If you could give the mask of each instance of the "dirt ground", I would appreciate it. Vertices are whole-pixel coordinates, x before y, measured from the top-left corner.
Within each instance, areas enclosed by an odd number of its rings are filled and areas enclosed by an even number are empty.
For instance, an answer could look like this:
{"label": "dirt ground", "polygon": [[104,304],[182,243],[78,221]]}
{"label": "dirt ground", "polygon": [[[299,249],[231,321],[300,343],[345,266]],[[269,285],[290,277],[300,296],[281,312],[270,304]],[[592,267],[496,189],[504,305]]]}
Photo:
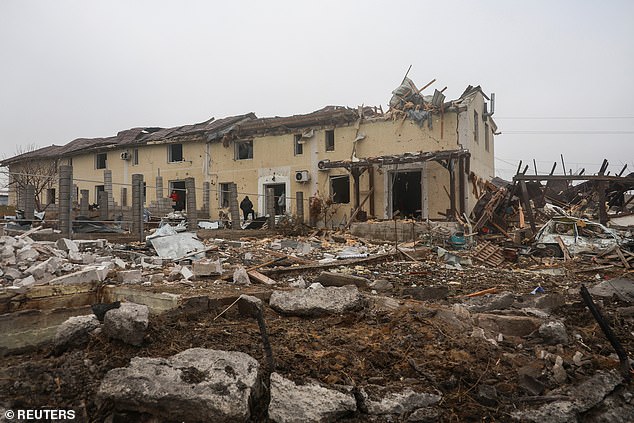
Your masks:
{"label": "dirt ground", "polygon": [[[277,371],[295,382],[315,380],[327,384],[353,385],[370,391],[376,387],[396,392],[408,386],[417,391],[442,394],[437,422],[510,421],[513,411],[545,402],[529,392],[519,383],[520,369],[529,370],[545,387],[545,394],[561,385],[552,379],[551,363],[539,358],[540,350],[561,355],[568,364],[577,351],[583,352],[586,363],[568,371],[568,384],[573,384],[599,371],[619,368],[613,350],[579,296],[580,284],[592,285],[601,279],[623,276],[617,273],[572,273],[574,262],[565,275],[557,276],[532,272],[533,262],[506,263],[498,268],[475,265],[460,271],[447,269],[432,251],[417,252],[418,262],[401,256],[353,267],[347,271],[372,279],[383,278],[394,284],[390,291],[376,294],[365,288],[369,303],[360,311],[318,318],[285,317],[267,307],[265,316]],[[193,347],[241,351],[265,363],[260,333],[256,321],[239,315],[235,306],[216,319],[225,306],[205,312],[173,312],[152,318],[143,346],[134,347],[97,334],[86,347],[68,351],[57,358],[46,348],[19,355],[0,357],[0,405],[9,408],[63,408],[76,410],[79,421],[102,422],[112,413],[113,404],[95,402],[95,393],[104,375],[113,368],[126,366],[132,357],[166,357]],[[465,301],[464,295],[492,287],[518,295],[527,295],[539,285],[549,294],[560,293],[566,302],[552,311],[552,316],[565,322],[571,341],[566,347],[541,344],[531,336],[520,339],[500,339],[497,346],[463,331],[439,313]],[[602,311],[626,351],[634,350],[634,320],[620,313],[628,304],[614,298],[600,302]],[[210,280],[196,282],[191,286],[156,287],[159,291],[179,290],[191,296],[222,292],[244,292],[230,284],[219,285]],[[404,289],[414,286],[448,286],[448,294],[439,299],[423,301],[412,299]],[[282,286],[301,275],[309,284],[321,270],[278,273],[274,276]],[[495,387],[494,399],[482,394],[482,386]],[[264,251],[250,259],[254,262],[267,259]],[[357,415],[346,422],[368,421]],[[241,257],[232,255],[233,262],[241,262]],[[227,236],[214,230],[215,238]],[[390,421],[378,417],[371,421]]]}

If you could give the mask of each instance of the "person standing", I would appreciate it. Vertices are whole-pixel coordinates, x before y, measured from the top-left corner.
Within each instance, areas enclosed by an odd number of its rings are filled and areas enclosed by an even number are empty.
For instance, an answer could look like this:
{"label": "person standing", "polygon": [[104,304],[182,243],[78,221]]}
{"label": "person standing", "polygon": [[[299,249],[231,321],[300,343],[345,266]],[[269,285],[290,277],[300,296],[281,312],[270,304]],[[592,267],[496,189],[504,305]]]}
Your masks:
{"label": "person standing", "polygon": [[253,218],[255,218],[255,214],[253,208],[253,204],[247,195],[241,202],[240,205],[240,209],[242,210],[245,222],[248,218],[249,214],[251,214]]}

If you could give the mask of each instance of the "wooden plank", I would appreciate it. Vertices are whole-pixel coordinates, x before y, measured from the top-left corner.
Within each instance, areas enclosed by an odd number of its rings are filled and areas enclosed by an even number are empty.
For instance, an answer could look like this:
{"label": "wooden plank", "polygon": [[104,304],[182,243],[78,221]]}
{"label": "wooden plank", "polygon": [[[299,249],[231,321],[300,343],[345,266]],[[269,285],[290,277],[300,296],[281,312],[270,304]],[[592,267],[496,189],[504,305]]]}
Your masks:
{"label": "wooden plank", "polygon": [[268,285],[274,285],[278,282],[261,273],[255,270],[252,270],[247,272],[250,278],[251,279],[257,282],[262,283]]}
{"label": "wooden plank", "polygon": [[626,269],[630,269],[631,267],[628,261],[624,256],[620,248],[618,248],[617,247],[616,252],[623,264]]}
{"label": "wooden plank", "polygon": [[567,248],[564,243],[562,238],[560,236],[556,236],[555,239],[556,239],[559,246],[562,251],[564,257],[564,261],[569,261],[571,258],[569,250]]}

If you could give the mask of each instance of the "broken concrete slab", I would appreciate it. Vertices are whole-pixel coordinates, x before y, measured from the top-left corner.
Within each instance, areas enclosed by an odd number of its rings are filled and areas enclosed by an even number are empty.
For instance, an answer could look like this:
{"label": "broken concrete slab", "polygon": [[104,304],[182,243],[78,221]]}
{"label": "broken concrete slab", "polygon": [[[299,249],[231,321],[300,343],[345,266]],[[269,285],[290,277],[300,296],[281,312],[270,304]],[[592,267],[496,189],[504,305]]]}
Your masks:
{"label": "broken concrete slab", "polygon": [[40,255],[38,251],[29,244],[28,244],[16,251],[16,260],[18,263],[25,262],[32,262],[36,260]]}
{"label": "broken concrete slab", "polygon": [[[400,392],[393,392],[385,394],[379,399],[373,399],[373,395],[366,393],[366,389],[362,389],[361,394],[364,403],[364,407],[368,414],[377,415],[401,415],[404,413],[408,413],[414,410],[432,405],[440,401],[443,398],[438,394],[414,392],[410,387]],[[372,389],[381,392],[385,390],[380,387],[372,387]]]}
{"label": "broken concrete slab", "polygon": [[149,310],[147,306],[133,303],[122,303],[120,307],[116,309],[109,310],[105,315],[103,328],[104,334],[111,338],[120,340],[132,345],[139,346],[142,344],[149,321]]}
{"label": "broken concrete slab", "polygon": [[625,301],[634,302],[634,280],[623,278],[616,278],[614,279],[606,280],[599,283],[588,289],[588,290],[593,296],[609,298],[615,295]]}
{"label": "broken concrete slab", "polygon": [[164,236],[150,239],[150,242],[160,258],[173,259],[179,259],[195,252],[200,251],[200,255],[204,254],[205,246],[201,241],[196,238],[196,234],[191,232],[184,232],[168,236]]}
{"label": "broken concrete slab", "polygon": [[200,259],[192,262],[192,270],[196,278],[221,275],[223,270],[220,260]]}
{"label": "broken concrete slab", "polygon": [[214,422],[223,423],[249,421],[252,407],[259,399],[261,394],[261,385],[258,362],[249,355],[239,352],[231,352],[199,348],[192,348],[168,358],[132,358],[128,367],[114,369],[107,373],[100,386],[97,394],[99,399],[112,401],[116,409],[145,412],[163,420],[197,422]]}
{"label": "broken concrete slab", "polygon": [[79,250],[78,245],[72,240],[65,238],[61,238],[56,241],[56,245],[57,249],[68,252],[78,252]]}
{"label": "broken concrete slab", "polygon": [[367,278],[351,275],[341,273],[331,272],[321,272],[315,280],[315,282],[321,283],[320,284],[325,287],[330,286],[335,286],[339,287],[349,285],[354,285],[360,288],[367,288],[371,282]]}
{"label": "broken concrete slab", "polygon": [[297,289],[290,291],[273,291],[270,300],[270,306],[277,311],[284,314],[303,316],[316,316],[357,310],[363,307],[363,298],[356,286],[350,285],[342,287],[328,287],[312,289]]}
{"label": "broken concrete slab", "polygon": [[409,287],[403,288],[402,293],[403,296],[411,296],[411,298],[422,301],[432,300],[443,299],[447,297],[449,292],[448,287],[443,285],[437,285],[435,286],[423,286]]}
{"label": "broken concrete slab", "polygon": [[79,271],[58,277],[55,278],[49,281],[49,285],[64,285],[75,284],[94,283],[103,281],[107,275],[108,270],[106,266],[90,266]]}
{"label": "broken concrete slab", "polygon": [[468,298],[465,302],[465,306],[469,309],[470,312],[476,312],[478,313],[491,311],[508,309],[515,301],[515,295],[510,292],[501,292],[503,293],[486,295],[479,297]]}
{"label": "broken concrete slab", "polygon": [[27,287],[36,284],[36,279],[31,275],[30,275],[25,278],[20,279],[16,279],[13,283],[13,286],[22,287]]}
{"label": "broken concrete slab", "polygon": [[495,333],[501,333],[507,336],[517,336],[521,337],[526,336],[538,329],[541,323],[540,319],[523,316],[513,316],[490,314],[483,314],[485,313],[475,315],[475,321],[477,326]]}
{"label": "broken concrete slab", "polygon": [[181,296],[177,294],[164,292],[151,292],[142,288],[138,288],[133,285],[122,285],[118,286],[112,285],[107,285],[102,288],[103,298],[103,302],[113,302],[117,301],[135,303],[145,305],[148,307],[151,314],[157,314],[177,308],[181,302]]}
{"label": "broken concrete slab", "polygon": [[333,389],[329,389],[316,384],[297,385],[292,381],[287,379],[276,373],[271,373],[270,390],[269,419],[276,423],[313,422],[333,422],[351,415],[357,410],[356,398],[350,393],[344,393]]}
{"label": "broken concrete slab", "polygon": [[523,422],[541,423],[542,422],[573,423],[586,420],[579,420],[578,417],[598,404],[618,386],[622,383],[623,379],[616,371],[612,371],[608,372],[598,371],[595,375],[576,386],[562,388],[551,391],[550,395],[566,395],[571,399],[557,401],[549,403],[537,408],[518,411],[511,414],[514,419]]}
{"label": "broken concrete slab", "polygon": [[99,327],[100,323],[95,315],[84,315],[71,317],[60,325],[58,328],[53,341],[53,349],[56,354],[59,354],[65,351],[69,348],[83,345],[88,342],[90,333]]}
{"label": "broken concrete slab", "polygon": [[117,281],[123,283],[128,283],[133,284],[142,282],[143,278],[141,269],[134,269],[130,270],[123,270],[117,272]]}
{"label": "broken concrete slab", "polygon": [[250,281],[249,276],[245,268],[241,266],[239,266],[234,270],[233,275],[233,282],[234,284],[243,285],[250,285]]}
{"label": "broken concrete slab", "polygon": [[395,287],[392,283],[385,279],[376,279],[378,280],[371,281],[369,285],[369,288],[377,291],[378,292],[384,292],[392,290]]}
{"label": "broken concrete slab", "polygon": [[24,273],[32,275],[35,278],[39,280],[43,279],[47,276],[52,277],[51,275],[55,273],[59,268],[62,263],[62,259],[55,257],[51,257],[46,260],[42,262],[37,263],[28,268]]}

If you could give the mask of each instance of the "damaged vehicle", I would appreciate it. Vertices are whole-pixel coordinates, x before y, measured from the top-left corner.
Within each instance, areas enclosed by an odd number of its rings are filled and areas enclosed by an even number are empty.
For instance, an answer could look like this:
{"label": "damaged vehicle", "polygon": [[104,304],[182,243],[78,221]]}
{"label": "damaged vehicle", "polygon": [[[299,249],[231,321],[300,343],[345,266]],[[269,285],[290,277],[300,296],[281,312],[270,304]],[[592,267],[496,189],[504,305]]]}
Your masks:
{"label": "damaged vehicle", "polygon": [[617,232],[599,223],[583,219],[566,216],[557,216],[548,221],[538,232],[535,238],[534,246],[540,255],[545,256],[559,257],[563,256],[563,252],[558,241],[558,237],[570,254],[575,255],[582,253],[596,254],[609,251],[617,247],[621,247],[630,250],[634,244],[634,240],[622,238]]}

